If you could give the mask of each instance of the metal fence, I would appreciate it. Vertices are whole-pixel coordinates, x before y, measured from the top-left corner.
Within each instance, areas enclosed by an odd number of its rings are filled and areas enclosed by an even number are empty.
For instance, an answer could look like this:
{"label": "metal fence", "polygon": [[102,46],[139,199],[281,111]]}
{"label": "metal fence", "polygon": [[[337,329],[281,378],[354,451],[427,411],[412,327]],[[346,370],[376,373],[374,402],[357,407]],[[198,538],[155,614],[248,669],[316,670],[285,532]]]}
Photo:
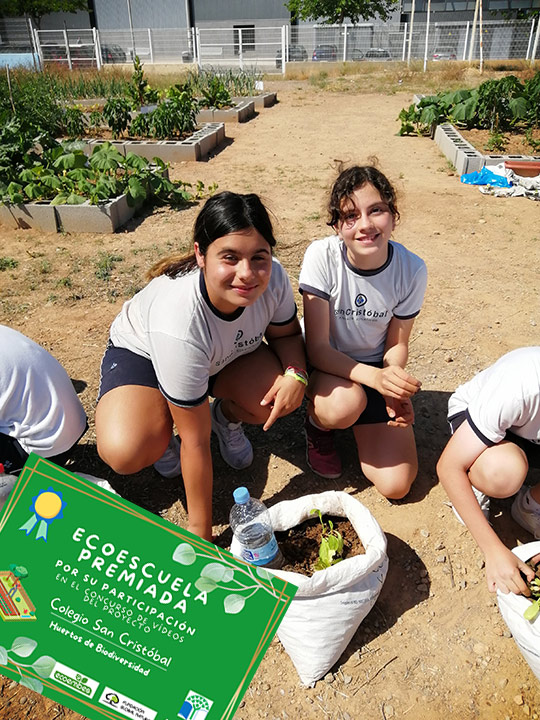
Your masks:
{"label": "metal fence", "polygon": [[403,61],[423,59],[426,68],[428,61],[447,60],[467,60],[540,59],[540,18],[527,21],[485,21],[480,28],[469,22],[414,23],[414,28],[407,24],[314,25],[267,27],[250,26],[219,28],[132,29],[99,31],[95,29],[37,30],[24,21],[20,21],[16,32],[1,32],[0,58],[14,55],[8,50],[28,51],[32,60],[38,59],[41,65],[58,63],[70,67],[100,67],[104,64],[131,62],[136,54],[145,63],[195,63],[204,66],[255,68],[263,72],[284,72],[287,64],[296,62]]}

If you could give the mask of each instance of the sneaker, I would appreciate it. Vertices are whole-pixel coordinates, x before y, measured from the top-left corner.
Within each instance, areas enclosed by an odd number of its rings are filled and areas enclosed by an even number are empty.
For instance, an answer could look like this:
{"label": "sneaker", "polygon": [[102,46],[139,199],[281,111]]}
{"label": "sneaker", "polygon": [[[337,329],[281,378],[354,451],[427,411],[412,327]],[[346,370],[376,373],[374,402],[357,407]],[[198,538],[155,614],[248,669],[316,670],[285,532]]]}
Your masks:
{"label": "sneaker", "polygon": [[220,408],[221,400],[214,400],[211,406],[211,412],[212,430],[217,436],[219,443],[220,452],[225,462],[231,467],[238,470],[246,468],[250,466],[253,460],[253,449],[251,444],[244,432],[241,422],[235,423],[229,422],[224,416]]}
{"label": "sneaker", "polygon": [[161,476],[167,478],[174,478],[181,475],[180,450],[180,441],[178,437],[172,433],[169,443],[165,451],[159,460],[154,463],[154,467]]}
{"label": "sneaker", "polygon": [[[471,486],[474,494],[476,498],[484,516],[488,520],[489,518],[490,502],[490,498],[480,491],[473,486]],[[458,521],[463,525],[465,524],[459,514],[456,510],[454,506],[451,507]]]}
{"label": "sneaker", "polygon": [[323,430],[313,425],[310,420],[308,415],[305,422],[305,434],[307,443],[306,454],[307,464],[315,474],[328,479],[336,479],[340,477],[342,473],[342,467],[341,460],[335,448],[334,440],[335,434],[333,430]]}
{"label": "sneaker", "polygon": [[511,507],[511,514],[514,520],[522,527],[530,532],[536,539],[540,539],[540,506],[530,497],[530,489],[523,485],[515,498]]}

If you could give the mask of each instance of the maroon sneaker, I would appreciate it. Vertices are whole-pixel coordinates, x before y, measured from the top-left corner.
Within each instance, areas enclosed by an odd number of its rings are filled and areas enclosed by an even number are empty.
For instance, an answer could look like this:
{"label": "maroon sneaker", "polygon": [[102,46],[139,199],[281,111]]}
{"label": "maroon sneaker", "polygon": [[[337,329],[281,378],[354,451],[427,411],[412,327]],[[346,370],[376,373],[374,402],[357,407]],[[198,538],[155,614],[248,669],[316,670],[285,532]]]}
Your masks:
{"label": "maroon sneaker", "polygon": [[340,477],[342,473],[342,466],[340,458],[335,448],[333,430],[322,430],[316,427],[310,422],[309,417],[306,417],[305,426],[305,432],[307,444],[306,455],[307,462],[312,471],[316,474],[324,478],[331,479],[335,479]]}

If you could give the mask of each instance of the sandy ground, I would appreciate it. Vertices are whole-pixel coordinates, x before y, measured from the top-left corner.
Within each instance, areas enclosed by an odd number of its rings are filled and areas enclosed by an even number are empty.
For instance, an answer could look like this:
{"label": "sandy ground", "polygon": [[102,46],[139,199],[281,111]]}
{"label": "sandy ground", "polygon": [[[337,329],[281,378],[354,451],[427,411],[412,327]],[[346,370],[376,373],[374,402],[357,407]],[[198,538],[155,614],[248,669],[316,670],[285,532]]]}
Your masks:
{"label": "sandy ground", "polygon": [[[329,488],[348,491],[371,510],[387,535],[390,569],[379,600],[330,674],[312,689],[301,687],[294,667],[276,639],[269,648],[236,716],[236,720],[303,718],[337,720],[472,718],[539,718],[540,688],[506,628],[485,582],[482,557],[465,528],[457,523],[435,476],[435,463],[447,439],[445,413],[448,396],[456,386],[512,348],[538,344],[540,241],[538,204],[522,198],[502,199],[482,195],[477,188],[461,184],[430,138],[396,137],[398,112],[412,101],[411,93],[361,94],[322,91],[304,80],[268,84],[278,91],[280,103],[245,125],[227,126],[228,143],[206,162],[175,166],[172,176],[190,181],[218,182],[220,189],[260,192],[275,215],[279,257],[289,271],[295,289],[303,253],[310,240],[326,234],[324,200],[338,161],[363,162],[374,155],[399,189],[402,220],[394,237],[425,259],[430,275],[425,305],[413,329],[409,368],[424,383],[415,403],[420,472],[409,498],[397,505],[384,500],[362,477],[349,433],[339,439],[346,463],[343,477],[335,482],[318,480],[305,466],[301,411],[275,425],[266,435],[256,428],[248,430],[257,452],[252,469],[234,475],[215,452],[215,531],[225,543],[232,490],[241,480],[268,504]],[[174,482],[160,480],[151,468],[126,482],[113,474],[96,457],[92,422],[100,361],[110,324],[125,299],[144,284],[144,272],[157,257],[188,242],[197,207],[180,212],[163,209],[136,219],[117,235],[41,235],[32,230],[1,232],[1,255],[19,260],[16,268],[0,273],[1,321],[24,332],[54,353],[75,380],[91,423],[72,468],[105,477],[128,498],[180,524],[185,522],[183,492]],[[75,718],[79,716],[0,677],[0,717],[11,720]],[[508,501],[493,505],[492,523],[509,547],[532,538],[510,518]],[[209,652],[214,670],[230,660],[231,650],[218,644]],[[117,259],[108,281],[95,276],[101,260],[114,255]]]}

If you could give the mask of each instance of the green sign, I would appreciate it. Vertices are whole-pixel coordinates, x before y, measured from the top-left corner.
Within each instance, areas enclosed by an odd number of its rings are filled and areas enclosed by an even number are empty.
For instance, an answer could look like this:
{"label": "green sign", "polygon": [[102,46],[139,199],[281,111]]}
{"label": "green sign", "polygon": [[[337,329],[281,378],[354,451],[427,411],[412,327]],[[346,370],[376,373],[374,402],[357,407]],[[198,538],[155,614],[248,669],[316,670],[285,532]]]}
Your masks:
{"label": "green sign", "polygon": [[232,718],[297,588],[265,571],[233,557],[230,553],[33,454],[24,467],[0,517],[0,673],[92,719],[172,720],[214,720]]}

